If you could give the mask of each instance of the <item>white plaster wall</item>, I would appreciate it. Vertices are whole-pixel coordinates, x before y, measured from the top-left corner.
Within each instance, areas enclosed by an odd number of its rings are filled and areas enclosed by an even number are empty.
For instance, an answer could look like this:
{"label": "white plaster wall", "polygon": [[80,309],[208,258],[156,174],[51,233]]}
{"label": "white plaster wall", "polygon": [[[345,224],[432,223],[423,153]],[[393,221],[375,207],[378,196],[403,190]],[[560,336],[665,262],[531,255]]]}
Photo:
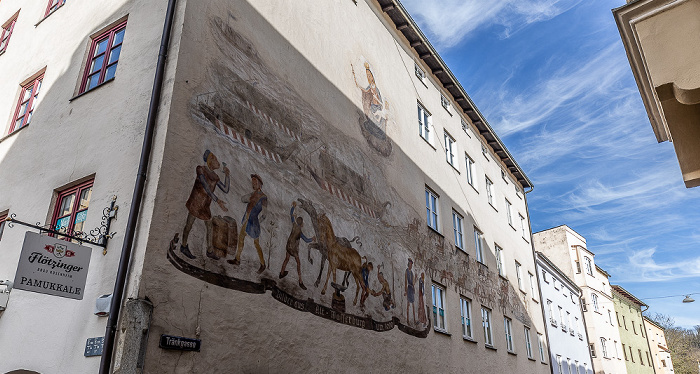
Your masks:
{"label": "white plaster wall", "polygon": [[[92,315],[96,297],[112,292],[140,153],[164,16],[166,1],[149,1],[69,2],[44,19],[47,1],[5,0],[0,5],[0,23],[21,9],[6,52],[0,56],[0,130],[6,135],[17,103],[21,82],[42,68],[46,69],[37,105],[30,125],[0,141],[0,212],[7,209],[21,221],[50,223],[56,189],[94,174],[93,192],[85,226],[88,230],[99,226],[103,208],[107,207],[112,196],[117,195],[118,214],[110,230],[116,232],[103,257],[101,247],[93,248],[84,299],[79,301],[19,290],[12,291],[7,311],[0,312],[0,373],[22,368],[44,373],[77,373],[96,372],[101,358],[83,356],[86,339],[104,335],[106,319]],[[91,36],[110,24],[128,15],[128,22],[115,80],[72,101],[78,85]],[[17,224],[13,229],[6,226],[0,246],[0,278],[13,280],[26,228]],[[134,274],[141,270],[135,265]]]}
{"label": "white plaster wall", "polygon": [[[580,373],[593,374],[590,354],[588,347],[588,340],[584,325],[583,316],[580,305],[580,292],[568,285],[568,279],[562,279],[554,269],[544,262],[537,260],[538,274],[542,291],[543,304],[545,308],[544,315],[550,347],[550,360],[554,374],[570,373],[567,363],[567,357],[573,365],[578,362]],[[567,332],[563,331],[561,327],[561,319],[557,312],[560,305],[565,316],[568,311],[573,321],[578,317],[578,326],[573,322],[574,335],[572,336],[568,330],[571,327],[569,321],[565,321]],[[564,372],[560,372],[557,363],[557,354],[561,357]],[[551,316],[546,304],[548,300],[552,301],[552,314]],[[550,321],[550,317],[556,321],[556,328]],[[547,278],[545,282],[544,275],[545,271]]]}
{"label": "white plaster wall", "polygon": [[[159,218],[151,222],[149,246],[154,257],[147,258],[145,267],[151,270],[141,285],[140,297],[148,296],[156,302],[154,328],[149,341],[147,371],[204,370],[222,365],[248,371],[265,371],[277,367],[290,371],[305,370],[397,370],[420,371],[430,369],[454,371],[470,368],[487,371],[548,372],[549,366],[526,359],[523,324],[514,319],[513,329],[517,355],[506,354],[502,312],[494,309],[493,324],[495,350],[487,349],[480,334],[479,296],[466,291],[458,291],[447,273],[432,279],[447,285],[447,335],[431,332],[427,339],[416,339],[396,331],[377,333],[350,328],[290,309],[269,298],[223,290],[186,276],[173,277],[172,265],[165,263],[163,235],[181,229],[184,218],[181,205],[166,205],[191,189],[191,160],[201,158],[200,148],[207,145],[205,139],[195,136],[184,123],[192,120],[188,108],[193,90],[206,80],[207,55],[216,55],[217,46],[205,42],[211,15],[218,16],[245,34],[258,48],[256,53],[286,80],[320,115],[350,138],[365,141],[357,129],[357,117],[348,118],[347,113],[363,106],[352,78],[350,62],[356,63],[359,56],[371,61],[377,84],[389,104],[392,117],[387,132],[395,143],[395,156],[385,165],[378,165],[394,183],[395,193],[409,200],[413,215],[425,217],[424,186],[431,186],[440,196],[440,231],[448,243],[453,243],[451,212],[453,208],[464,215],[465,252],[456,252],[457,258],[475,257],[472,226],[476,225],[484,232],[486,261],[489,271],[495,272],[494,242],[506,251],[505,265],[511,286],[516,288],[515,261],[522,263],[525,286],[518,299],[530,316],[533,349],[536,357],[537,333],[544,331],[538,297],[529,288],[528,272],[535,275],[535,266],[528,235],[524,239],[521,230],[509,227],[503,210],[505,196],[514,204],[514,226],[519,227],[518,212],[527,218],[524,198],[517,197],[512,179],[507,185],[500,175],[501,165],[492,155],[482,156],[480,138],[472,131],[470,137],[462,132],[459,117],[449,115],[440,105],[440,92],[429,83],[427,88],[414,77],[412,52],[385,17],[376,10],[374,3],[344,1],[291,3],[282,1],[227,2],[188,3],[179,61],[188,56],[190,63],[178,63],[173,101],[163,166],[174,173],[160,176],[156,205]],[[177,370],[173,365],[172,354],[157,347],[158,334],[175,332],[187,336],[200,336],[208,348],[200,353],[184,354]],[[460,293],[474,300],[472,315],[476,330],[477,344],[461,339],[458,302]],[[437,136],[434,149],[417,135],[416,106],[417,99],[431,112]],[[459,172],[447,164],[441,146],[443,126],[459,143]],[[477,191],[466,183],[463,155],[465,148],[477,163]],[[485,173],[494,183],[496,210],[486,202],[484,183]],[[307,64],[311,64],[318,74],[308,74]],[[300,53],[307,61],[298,61],[294,52]],[[331,358],[340,353],[342,359],[323,360],[317,358]],[[430,281],[426,280],[426,290],[428,303]],[[271,31],[261,18],[274,27]],[[285,41],[277,46],[279,36]],[[392,346],[391,352],[381,351]],[[337,105],[327,105],[332,99]]]}

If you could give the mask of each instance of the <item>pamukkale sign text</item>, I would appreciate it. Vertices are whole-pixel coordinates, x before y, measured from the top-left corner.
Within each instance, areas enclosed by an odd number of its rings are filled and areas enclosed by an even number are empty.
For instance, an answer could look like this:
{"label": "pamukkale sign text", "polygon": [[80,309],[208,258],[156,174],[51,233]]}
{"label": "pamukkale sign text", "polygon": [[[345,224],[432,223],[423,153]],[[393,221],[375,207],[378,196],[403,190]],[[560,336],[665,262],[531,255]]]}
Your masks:
{"label": "pamukkale sign text", "polygon": [[75,299],[83,299],[84,289],[91,256],[91,248],[66,241],[55,237],[45,236],[32,232],[26,232],[14,283],[14,288],[35,292]]}

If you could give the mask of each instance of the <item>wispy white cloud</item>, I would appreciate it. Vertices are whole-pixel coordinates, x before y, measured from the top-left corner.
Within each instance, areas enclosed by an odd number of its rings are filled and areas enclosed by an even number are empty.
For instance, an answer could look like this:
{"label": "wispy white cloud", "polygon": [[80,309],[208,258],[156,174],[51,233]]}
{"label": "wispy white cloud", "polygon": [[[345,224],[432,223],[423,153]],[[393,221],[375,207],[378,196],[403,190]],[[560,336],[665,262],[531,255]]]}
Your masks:
{"label": "wispy white cloud", "polygon": [[430,36],[437,46],[448,48],[457,44],[467,37],[475,30],[485,26],[498,25],[502,27],[501,36],[505,38],[509,37],[521,29],[530,24],[551,19],[570,9],[582,0],[497,0],[485,1],[439,0],[426,1],[416,0],[403,0],[402,2],[407,8],[411,14]]}
{"label": "wispy white cloud", "polygon": [[689,278],[695,278],[700,277],[700,257],[684,258],[678,261],[672,262],[657,262],[654,256],[658,248],[653,247],[632,252],[627,258],[628,261],[609,268],[616,274],[616,282],[636,283],[645,282],[657,282],[676,281]]}

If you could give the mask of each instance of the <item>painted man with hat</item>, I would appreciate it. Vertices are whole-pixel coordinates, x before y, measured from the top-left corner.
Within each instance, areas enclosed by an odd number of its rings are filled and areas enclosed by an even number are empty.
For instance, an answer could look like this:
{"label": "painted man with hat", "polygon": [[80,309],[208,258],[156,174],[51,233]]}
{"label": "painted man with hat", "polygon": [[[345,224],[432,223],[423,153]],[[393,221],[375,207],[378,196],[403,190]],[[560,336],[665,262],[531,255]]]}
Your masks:
{"label": "painted man with hat", "polygon": [[241,222],[242,226],[239,234],[235,259],[226,261],[234,265],[240,265],[240,256],[244,247],[245,236],[249,236],[253,239],[254,245],[257,251],[260,263],[260,267],[258,270],[258,274],[262,273],[265,269],[265,262],[262,250],[259,242],[260,230],[260,221],[265,219],[265,212],[267,205],[267,196],[261,190],[263,183],[261,178],[258,174],[251,174],[251,180],[253,192],[242,196],[241,201],[248,204],[243,218]]}
{"label": "painted man with hat", "polygon": [[206,150],[202,158],[207,165],[199,165],[195,168],[197,177],[186,205],[188,213],[183,233],[180,251],[191,260],[197,257],[190,252],[188,245],[188,238],[196,217],[204,222],[206,227],[206,233],[207,255],[211,257],[214,256],[212,252],[212,217],[210,206],[212,201],[216,202],[224,212],[228,211],[225,202],[217,197],[214,193],[217,187],[224,193],[228,193],[229,187],[230,172],[224,163],[223,170],[226,180],[222,183],[219,177],[214,170],[219,169],[221,166],[217,158],[210,150]]}

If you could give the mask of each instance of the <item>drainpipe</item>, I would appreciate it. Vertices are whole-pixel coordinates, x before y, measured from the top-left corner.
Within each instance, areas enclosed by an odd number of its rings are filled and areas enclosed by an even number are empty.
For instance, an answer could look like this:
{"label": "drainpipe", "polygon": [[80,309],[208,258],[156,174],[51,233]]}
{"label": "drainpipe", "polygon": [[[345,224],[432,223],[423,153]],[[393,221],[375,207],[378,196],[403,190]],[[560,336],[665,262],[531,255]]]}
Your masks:
{"label": "drainpipe", "polygon": [[176,0],[168,0],[167,8],[154,80],[148,113],[146,126],[136,181],[134,188],[132,204],[128,219],[113,295],[108,322],[106,328],[103,350],[99,370],[99,374],[109,374],[111,367],[116,329],[126,283],[135,233],[142,201],[146,178],[153,140],[161,94],[162,85],[170,36],[175,10]]}

